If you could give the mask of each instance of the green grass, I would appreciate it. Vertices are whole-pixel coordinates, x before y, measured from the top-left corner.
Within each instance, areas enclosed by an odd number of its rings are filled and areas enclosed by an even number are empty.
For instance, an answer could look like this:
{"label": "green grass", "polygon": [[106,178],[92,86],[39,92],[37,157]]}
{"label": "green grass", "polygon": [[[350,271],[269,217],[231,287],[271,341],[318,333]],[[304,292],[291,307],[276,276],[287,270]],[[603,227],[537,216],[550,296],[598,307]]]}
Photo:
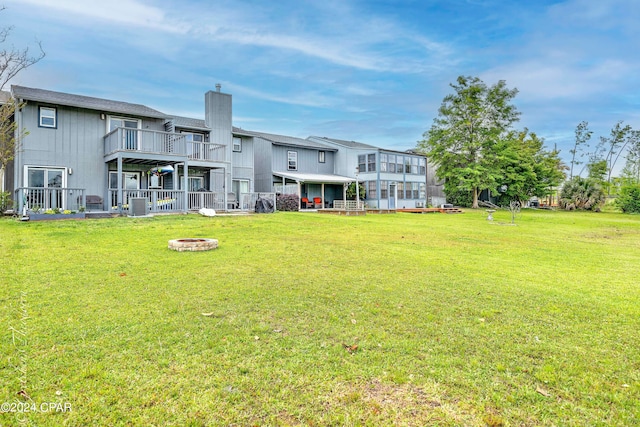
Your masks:
{"label": "green grass", "polygon": [[[485,211],[468,211],[463,215],[406,214],[341,217],[309,213],[283,213],[244,217],[169,216],[152,218],[19,223],[8,219],[0,220],[0,403],[25,400],[16,393],[23,389],[34,403],[56,402],[72,404],[71,412],[28,413],[26,419],[39,426],[130,425],[368,425],[533,426],[638,425],[640,421],[640,217],[609,213],[526,211],[511,226],[508,212],[496,212],[494,223],[487,223]],[[198,253],[168,251],[167,240],[182,237],[209,237],[219,239],[218,250]],[[0,426],[20,424],[16,413],[0,414]],[[11,339],[23,331],[27,341]]]}

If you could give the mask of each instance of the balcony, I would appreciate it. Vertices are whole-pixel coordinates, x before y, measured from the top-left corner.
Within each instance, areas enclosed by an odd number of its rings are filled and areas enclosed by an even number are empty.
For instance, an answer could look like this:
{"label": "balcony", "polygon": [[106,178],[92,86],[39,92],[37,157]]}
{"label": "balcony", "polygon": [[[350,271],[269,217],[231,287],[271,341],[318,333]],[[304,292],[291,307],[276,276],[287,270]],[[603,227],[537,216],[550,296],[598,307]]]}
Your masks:
{"label": "balcony", "polygon": [[226,160],[226,146],[212,143],[188,141],[185,134],[172,133],[143,129],[117,128],[104,136],[105,148],[105,157],[108,162],[119,156],[140,159],[160,159],[178,162],[184,161],[210,163],[220,163]]}

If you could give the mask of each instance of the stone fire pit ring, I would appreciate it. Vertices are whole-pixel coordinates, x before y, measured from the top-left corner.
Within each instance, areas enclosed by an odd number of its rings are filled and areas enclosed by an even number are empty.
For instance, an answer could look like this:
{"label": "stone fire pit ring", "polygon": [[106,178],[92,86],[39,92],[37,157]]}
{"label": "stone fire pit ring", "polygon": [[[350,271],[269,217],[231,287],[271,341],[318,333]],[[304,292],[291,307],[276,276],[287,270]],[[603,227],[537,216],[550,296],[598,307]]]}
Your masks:
{"label": "stone fire pit ring", "polygon": [[181,252],[184,251],[206,251],[216,249],[218,245],[218,239],[198,238],[181,238],[181,239],[168,240],[168,247],[169,249]]}

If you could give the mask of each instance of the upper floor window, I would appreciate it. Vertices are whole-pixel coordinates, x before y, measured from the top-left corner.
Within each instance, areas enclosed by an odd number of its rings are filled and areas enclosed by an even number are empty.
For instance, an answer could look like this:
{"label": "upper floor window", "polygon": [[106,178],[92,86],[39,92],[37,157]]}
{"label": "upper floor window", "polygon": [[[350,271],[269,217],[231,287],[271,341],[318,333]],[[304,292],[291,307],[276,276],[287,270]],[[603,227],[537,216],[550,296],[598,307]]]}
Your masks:
{"label": "upper floor window", "polygon": [[288,162],[288,170],[297,170],[297,152],[295,151],[289,151],[287,152]]}
{"label": "upper floor window", "polygon": [[41,106],[39,109],[39,126],[42,127],[53,128],[57,128],[57,112],[56,108],[46,107]]}
{"label": "upper floor window", "polygon": [[388,171],[392,173],[395,173],[396,171],[396,155],[390,154],[388,156]]}
{"label": "upper floor window", "polygon": [[381,153],[380,156],[380,171],[382,172],[386,172],[387,170],[387,163],[388,155],[385,153]]}
{"label": "upper floor window", "polygon": [[376,171],[376,155],[374,154],[368,154],[367,159],[367,166],[368,166],[367,170],[368,172],[372,172]]}
{"label": "upper floor window", "polygon": [[318,162],[321,163],[325,163],[325,151],[319,151],[318,154]]}
{"label": "upper floor window", "polygon": [[358,172],[360,172],[361,173],[366,172],[366,155],[358,155]]}
{"label": "upper floor window", "polygon": [[424,158],[420,158],[419,161],[419,174],[424,175],[426,174],[426,159]]}
{"label": "upper floor window", "polygon": [[242,150],[242,139],[239,137],[233,137],[233,151],[236,152],[241,152]]}

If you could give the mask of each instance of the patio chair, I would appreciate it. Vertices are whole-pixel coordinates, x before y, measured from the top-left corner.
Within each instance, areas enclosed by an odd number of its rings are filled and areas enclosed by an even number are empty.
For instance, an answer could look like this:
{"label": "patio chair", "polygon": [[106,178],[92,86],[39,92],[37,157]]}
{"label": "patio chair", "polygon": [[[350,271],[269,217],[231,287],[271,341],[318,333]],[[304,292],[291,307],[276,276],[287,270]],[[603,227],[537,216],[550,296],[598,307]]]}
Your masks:
{"label": "patio chair", "polygon": [[310,205],[313,206],[312,202],[306,197],[300,198],[304,208],[309,208]]}
{"label": "patio chair", "polygon": [[313,202],[314,208],[318,208],[318,207],[322,208],[322,198],[318,197],[314,197],[313,200]]}

